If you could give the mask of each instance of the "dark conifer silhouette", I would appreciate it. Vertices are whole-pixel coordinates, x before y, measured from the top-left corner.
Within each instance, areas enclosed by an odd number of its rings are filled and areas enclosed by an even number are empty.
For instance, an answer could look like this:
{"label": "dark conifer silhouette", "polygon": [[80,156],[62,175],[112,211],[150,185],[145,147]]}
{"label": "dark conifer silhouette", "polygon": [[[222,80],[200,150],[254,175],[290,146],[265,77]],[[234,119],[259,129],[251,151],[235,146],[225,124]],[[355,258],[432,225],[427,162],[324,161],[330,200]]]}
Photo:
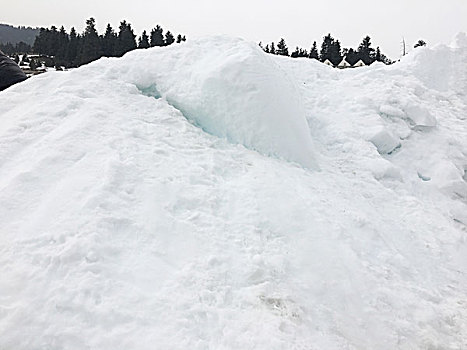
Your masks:
{"label": "dark conifer silhouette", "polygon": [[163,30],[158,24],[156,27],[151,30],[150,37],[150,45],[151,47],[158,46],[164,46],[165,42],[164,41]]}
{"label": "dark conifer silhouette", "polygon": [[92,17],[86,21],[86,27],[84,32],[82,36],[80,48],[79,52],[78,57],[79,64],[85,64],[94,61],[102,56],[102,51],[99,38],[97,31],[95,27],[95,21]]}
{"label": "dark conifer silhouette", "polygon": [[418,42],[414,45],[414,48],[426,46],[426,42],[425,41],[420,39],[421,40],[416,41]]}
{"label": "dark conifer silhouette", "polygon": [[276,50],[274,42],[272,42],[270,46],[270,51],[268,51],[272,54],[276,54]]}
{"label": "dark conifer silhouette", "polygon": [[137,47],[136,42],[136,36],[133,31],[130,24],[123,20],[120,24],[119,31],[117,39],[116,52],[116,56],[120,57],[124,55],[125,53],[134,49]]}
{"label": "dark conifer silhouette", "polygon": [[333,64],[336,65],[342,60],[341,50],[341,46],[339,40],[335,40],[330,33],[323,38],[323,42],[321,46],[320,57],[320,61],[323,62],[327,59]]}
{"label": "dark conifer silhouette", "polygon": [[105,34],[103,36],[101,40],[102,45],[102,49],[103,55],[107,57],[111,57],[115,55],[116,51],[117,41],[117,35],[114,30],[109,23],[106,28]]}
{"label": "dark conifer silhouette", "polygon": [[308,58],[309,56],[309,58],[318,60],[319,58],[319,54],[317,49],[317,45],[316,41],[314,41],[311,49],[310,50]]}
{"label": "dark conifer silhouette", "polygon": [[138,48],[148,48],[150,47],[149,38],[146,32],[146,30],[144,30],[141,36],[138,41]]}
{"label": "dark conifer silhouette", "polygon": [[289,56],[289,54],[287,46],[284,38],[281,38],[278,44],[277,43],[277,47],[276,54],[278,55]]}
{"label": "dark conifer silhouette", "polygon": [[359,57],[367,66],[375,61],[375,51],[371,46],[371,40],[369,36],[366,36],[362,41],[359,46],[358,49]]}
{"label": "dark conifer silhouette", "polygon": [[167,31],[165,35],[165,46],[167,46],[173,44],[175,41],[175,39],[173,35],[170,31]]}
{"label": "dark conifer silhouette", "polygon": [[62,25],[58,34],[58,45],[55,57],[55,60],[56,64],[61,65],[65,65],[67,61],[68,50],[69,44],[69,37],[64,27]]}
{"label": "dark conifer silhouette", "polygon": [[79,36],[78,36],[74,27],[72,27],[70,31],[68,48],[67,51],[67,62],[66,66],[71,67],[77,67],[79,63],[77,59],[78,53],[80,48],[79,47]]}

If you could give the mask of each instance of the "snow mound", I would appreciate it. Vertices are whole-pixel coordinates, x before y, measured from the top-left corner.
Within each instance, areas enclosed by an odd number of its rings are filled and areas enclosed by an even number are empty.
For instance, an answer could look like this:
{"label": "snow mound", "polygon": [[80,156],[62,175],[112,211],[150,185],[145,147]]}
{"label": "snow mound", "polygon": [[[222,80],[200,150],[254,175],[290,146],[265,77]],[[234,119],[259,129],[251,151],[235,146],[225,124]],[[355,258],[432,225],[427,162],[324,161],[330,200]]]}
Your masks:
{"label": "snow mound", "polygon": [[[0,92],[0,349],[175,349],[180,350],[233,349],[328,349],[465,349],[467,337],[467,101],[465,93],[466,51],[461,47],[420,48],[393,66],[372,66],[361,69],[335,70],[313,60],[268,56],[241,40],[216,37],[179,45],[133,52],[120,59],[104,59],[69,72],[47,72]],[[312,167],[311,139],[319,157],[320,172],[262,155],[285,158]]]}
{"label": "snow mound", "polygon": [[[146,94],[152,90],[157,97],[162,96],[173,106],[182,112],[188,119],[207,132],[267,155],[281,158],[298,163],[307,168],[318,168],[313,153],[313,146],[300,96],[294,82],[269,55],[265,54],[257,45],[240,40],[223,37],[213,37],[205,41],[201,40],[174,46],[165,51],[156,48],[131,52],[120,61],[120,65],[132,67],[128,73],[121,75],[123,79],[138,86]],[[144,61],[144,65],[137,64]]]}

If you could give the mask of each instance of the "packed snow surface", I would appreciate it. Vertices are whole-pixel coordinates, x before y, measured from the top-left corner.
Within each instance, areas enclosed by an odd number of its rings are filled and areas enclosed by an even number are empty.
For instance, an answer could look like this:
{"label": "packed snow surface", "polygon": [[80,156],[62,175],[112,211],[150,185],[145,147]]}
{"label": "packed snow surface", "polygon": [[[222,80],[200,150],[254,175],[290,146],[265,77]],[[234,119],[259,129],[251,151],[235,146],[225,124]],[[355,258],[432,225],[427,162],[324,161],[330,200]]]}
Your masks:
{"label": "packed snow surface", "polygon": [[356,69],[336,70],[310,59],[294,59],[267,55],[254,45],[237,39],[214,37],[168,47],[134,51],[119,59],[103,59],[69,72],[48,72],[0,92],[0,349],[327,349],[467,349],[467,38],[461,33],[451,45],[417,49],[392,66],[375,65]]}

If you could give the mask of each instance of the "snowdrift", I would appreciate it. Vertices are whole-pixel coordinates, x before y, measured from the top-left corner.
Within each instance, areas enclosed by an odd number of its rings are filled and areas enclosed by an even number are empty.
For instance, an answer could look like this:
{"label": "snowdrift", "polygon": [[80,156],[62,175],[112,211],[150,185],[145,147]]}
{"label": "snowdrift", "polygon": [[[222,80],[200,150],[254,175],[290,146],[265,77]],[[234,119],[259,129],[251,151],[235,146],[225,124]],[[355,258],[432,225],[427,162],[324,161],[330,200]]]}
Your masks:
{"label": "snowdrift", "polygon": [[165,98],[170,104],[182,112],[184,116],[207,132],[265,154],[296,162],[308,168],[317,168],[311,139],[301,100],[297,88],[286,72],[256,45],[242,40],[223,37],[215,37],[205,41],[201,40],[185,44],[182,50],[176,46],[161,50],[156,49],[130,52],[112,68],[111,75],[117,75],[129,83],[134,84],[146,95]]}
{"label": "snowdrift", "polygon": [[467,78],[467,48],[465,35],[459,35],[452,45],[417,49],[395,65],[336,70],[309,59],[293,59],[265,55],[253,45],[237,39],[215,37],[159,49],[138,50],[118,59],[103,59],[70,72],[49,72],[0,92],[0,349],[384,349],[462,349],[467,347],[467,228]]}

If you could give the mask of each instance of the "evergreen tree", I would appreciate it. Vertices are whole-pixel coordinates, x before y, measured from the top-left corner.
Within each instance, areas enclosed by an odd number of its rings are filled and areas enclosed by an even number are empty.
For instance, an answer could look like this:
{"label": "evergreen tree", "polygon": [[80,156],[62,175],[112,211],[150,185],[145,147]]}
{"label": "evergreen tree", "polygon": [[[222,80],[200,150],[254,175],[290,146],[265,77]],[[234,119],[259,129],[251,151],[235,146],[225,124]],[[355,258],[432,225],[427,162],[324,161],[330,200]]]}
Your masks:
{"label": "evergreen tree", "polygon": [[379,46],[378,46],[376,50],[375,57],[375,61],[381,62],[381,52]]}
{"label": "evergreen tree", "polygon": [[56,27],[55,26],[51,26],[48,39],[48,47],[49,55],[56,55],[59,49],[60,44],[59,41],[59,33]]}
{"label": "evergreen tree", "polygon": [[151,30],[150,37],[150,45],[151,47],[158,46],[164,46],[164,43],[163,30],[158,24],[156,27]]}
{"label": "evergreen tree", "polygon": [[349,64],[354,65],[357,63],[360,58],[360,57],[357,51],[356,51],[352,48],[348,49],[343,49],[345,50],[345,54],[344,55],[346,59],[346,60]]}
{"label": "evergreen tree", "polygon": [[110,57],[115,56],[116,47],[117,43],[117,35],[114,30],[108,22],[105,33],[101,39],[103,55],[107,57]]}
{"label": "evergreen tree", "polygon": [[[149,38],[147,34],[146,35],[146,30],[144,30],[140,38],[139,39],[138,47],[141,48],[148,48],[150,47]],[[181,40],[181,37],[180,38]]]}
{"label": "evergreen tree", "polygon": [[341,46],[339,40],[335,40],[330,33],[323,38],[323,42],[321,46],[320,61],[323,62],[327,59],[336,66],[342,59],[341,50]]}
{"label": "evergreen tree", "polygon": [[170,31],[167,31],[165,35],[165,45],[168,46],[174,43],[175,42],[175,38],[174,37]]}
{"label": "evergreen tree", "polygon": [[425,41],[420,39],[421,40],[416,41],[418,42],[414,45],[414,48],[426,46],[426,42]]}
{"label": "evergreen tree", "polygon": [[270,53],[269,45],[267,44],[265,48],[264,47],[264,51],[267,53]]}
{"label": "evergreen tree", "polygon": [[102,53],[100,44],[100,40],[97,31],[95,27],[95,19],[91,17],[91,18],[86,21],[86,27],[84,32],[82,36],[82,44],[80,45],[79,60],[80,65],[89,63],[101,57]]}
{"label": "evergreen tree", "polygon": [[69,44],[69,38],[67,33],[66,32],[64,27],[62,26],[58,34],[58,48],[56,52],[56,62],[60,64],[61,65],[66,65],[67,61],[67,52]]}
{"label": "evergreen tree", "polygon": [[45,54],[45,47],[46,33],[46,29],[44,28],[40,28],[39,33],[36,37],[34,42],[33,47],[34,52],[41,54]]}
{"label": "evergreen tree", "polygon": [[182,42],[182,38],[181,34],[178,34],[177,36],[176,43],[181,43]]}
{"label": "evergreen tree", "polygon": [[74,27],[72,27],[70,31],[68,48],[67,53],[67,66],[72,67],[76,67],[78,64],[79,41],[79,36],[78,36]]}
{"label": "evergreen tree", "polygon": [[284,39],[282,37],[281,39],[277,45],[277,47],[276,54],[278,55],[289,56],[289,54],[287,46]]}
{"label": "evergreen tree", "polygon": [[19,61],[19,57],[18,54],[15,54],[14,59],[14,60],[18,65]]}
{"label": "evergreen tree", "polygon": [[317,45],[316,41],[314,41],[311,50],[310,48],[309,56],[307,57],[314,59],[319,59],[319,53],[318,55]]}
{"label": "evergreen tree", "polygon": [[358,48],[358,53],[363,62],[367,65],[369,65],[374,62],[375,58],[375,51],[371,46],[371,40],[369,36],[366,36],[362,41]]}
{"label": "evergreen tree", "polygon": [[291,53],[291,57],[294,58],[300,57],[299,56],[299,47],[297,46],[295,50]]}
{"label": "evergreen tree", "polygon": [[300,48],[297,46],[294,52],[292,52],[291,57],[295,58],[302,57],[308,57],[308,53],[307,50]]}
{"label": "evergreen tree", "polygon": [[136,36],[133,31],[130,24],[123,20],[120,24],[118,37],[116,51],[116,55],[120,57],[124,55],[125,53],[134,49],[137,47],[136,42]]}
{"label": "evergreen tree", "polygon": [[276,54],[276,51],[274,42],[272,42],[270,46],[270,53],[272,54]]}

